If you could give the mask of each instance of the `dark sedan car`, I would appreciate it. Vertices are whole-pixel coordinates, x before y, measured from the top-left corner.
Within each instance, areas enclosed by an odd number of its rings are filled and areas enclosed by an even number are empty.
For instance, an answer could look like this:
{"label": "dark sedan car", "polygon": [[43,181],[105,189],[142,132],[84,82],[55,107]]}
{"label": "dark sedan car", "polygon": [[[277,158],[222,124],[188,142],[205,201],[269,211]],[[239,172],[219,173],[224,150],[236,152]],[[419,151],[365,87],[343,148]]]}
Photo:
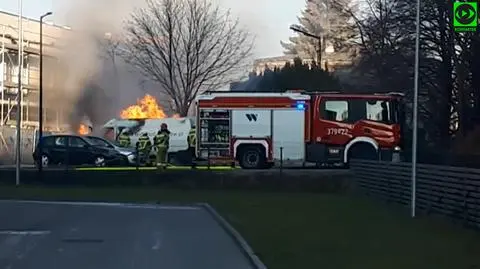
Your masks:
{"label": "dark sedan car", "polygon": [[131,148],[123,147],[116,142],[113,142],[101,137],[93,136],[84,136],[91,142],[96,145],[113,149],[117,151],[121,154],[125,156],[127,158],[130,165],[135,165],[137,156],[135,148]]}
{"label": "dark sedan car", "polygon": [[[77,166],[80,165],[93,165],[97,166],[116,165],[123,165],[129,162],[127,158],[116,150],[109,148],[96,145],[87,139],[81,136],[71,135],[50,135],[42,137],[42,138],[37,145],[33,154],[33,159],[37,165],[41,163],[43,167],[58,164],[65,164]],[[39,151],[40,142],[42,146],[42,152]]]}

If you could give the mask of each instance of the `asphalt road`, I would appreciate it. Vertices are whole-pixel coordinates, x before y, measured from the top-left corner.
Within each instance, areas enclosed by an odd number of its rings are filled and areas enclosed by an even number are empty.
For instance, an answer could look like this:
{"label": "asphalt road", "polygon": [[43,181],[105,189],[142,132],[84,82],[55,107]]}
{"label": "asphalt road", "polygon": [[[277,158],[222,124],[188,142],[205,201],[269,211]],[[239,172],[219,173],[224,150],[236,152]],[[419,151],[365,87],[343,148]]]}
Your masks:
{"label": "asphalt road", "polygon": [[135,206],[109,204],[38,203],[16,201],[0,201],[0,269],[28,269],[32,268],[66,269],[84,269],[88,268],[117,269],[157,268],[168,269],[245,269],[252,267],[240,249],[226,232],[207,211],[201,207]]}
{"label": "asphalt road", "polygon": [[[302,173],[332,174],[343,174],[348,172],[348,169],[338,168],[327,168],[305,167],[307,168],[299,167],[286,167],[282,169],[287,173],[291,173],[295,174]],[[261,172],[267,173],[270,172],[277,172],[281,169],[278,167],[274,167],[269,169],[250,169],[246,170],[240,168],[234,169],[234,172],[238,174],[249,174]],[[75,168],[73,167],[70,169],[79,170],[113,170],[135,170],[135,167],[79,167]],[[14,171],[16,169],[15,165],[0,165],[0,170]],[[22,165],[20,170],[29,171],[35,171],[38,169],[32,165]],[[46,171],[55,171],[64,170],[67,168],[60,166],[55,167],[47,167],[43,169]],[[190,170],[190,167],[184,165],[183,169],[176,169],[181,167],[170,168],[166,168],[172,170]],[[141,167],[140,170],[155,170],[155,167]],[[225,170],[227,171],[232,169],[218,169],[218,167],[212,167],[212,170],[216,171],[221,170],[219,171]],[[201,170],[205,170],[207,169],[204,165],[198,169]]]}

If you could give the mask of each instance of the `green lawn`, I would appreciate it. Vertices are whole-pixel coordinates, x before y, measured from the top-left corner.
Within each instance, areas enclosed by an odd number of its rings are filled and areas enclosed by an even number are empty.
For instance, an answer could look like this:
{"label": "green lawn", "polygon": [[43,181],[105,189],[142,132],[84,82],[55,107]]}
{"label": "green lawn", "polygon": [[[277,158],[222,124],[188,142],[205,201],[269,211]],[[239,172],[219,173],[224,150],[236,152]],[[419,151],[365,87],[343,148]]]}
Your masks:
{"label": "green lawn", "polygon": [[407,211],[400,211],[364,198],[342,195],[308,194],[279,194],[255,192],[233,192],[160,190],[155,188],[93,189],[54,188],[50,189],[27,187],[18,188],[10,187],[0,187],[0,198],[33,198],[123,201],[209,202],[242,234],[269,269],[304,269],[308,268],[321,269],[353,269],[416,269],[467,269],[480,268],[480,236],[477,232],[467,230],[431,219],[410,220]]}

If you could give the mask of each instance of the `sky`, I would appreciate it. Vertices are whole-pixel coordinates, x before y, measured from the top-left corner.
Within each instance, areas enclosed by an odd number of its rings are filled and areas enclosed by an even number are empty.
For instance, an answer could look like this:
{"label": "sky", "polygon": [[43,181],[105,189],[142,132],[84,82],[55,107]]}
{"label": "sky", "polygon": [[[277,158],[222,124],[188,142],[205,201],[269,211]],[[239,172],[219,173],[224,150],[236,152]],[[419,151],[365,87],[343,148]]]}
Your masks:
{"label": "sky", "polygon": [[[282,48],[280,44],[280,40],[286,40],[293,34],[289,28],[290,24],[297,23],[297,18],[305,4],[305,0],[289,0],[285,1],[271,0],[218,0],[222,7],[231,9],[240,19],[256,36],[256,46],[253,54],[258,58],[278,56],[282,55]],[[23,0],[23,15],[26,17],[37,18],[46,12],[53,10],[54,14],[51,18],[57,24],[62,24],[59,17],[55,17],[55,11],[66,6],[69,1],[82,1],[80,0]],[[18,14],[18,0],[2,0],[0,3],[0,10]],[[98,0],[101,1],[115,1],[113,0]]]}

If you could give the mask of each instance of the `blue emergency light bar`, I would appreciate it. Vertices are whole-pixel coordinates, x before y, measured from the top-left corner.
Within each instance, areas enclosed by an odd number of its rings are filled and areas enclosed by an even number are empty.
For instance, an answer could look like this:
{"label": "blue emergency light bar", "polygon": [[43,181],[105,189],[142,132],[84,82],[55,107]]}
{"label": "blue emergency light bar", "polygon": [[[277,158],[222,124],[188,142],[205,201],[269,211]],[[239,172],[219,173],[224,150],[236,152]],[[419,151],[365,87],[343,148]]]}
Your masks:
{"label": "blue emergency light bar", "polygon": [[301,101],[297,102],[295,106],[297,110],[305,110],[306,106],[305,102],[304,101]]}

